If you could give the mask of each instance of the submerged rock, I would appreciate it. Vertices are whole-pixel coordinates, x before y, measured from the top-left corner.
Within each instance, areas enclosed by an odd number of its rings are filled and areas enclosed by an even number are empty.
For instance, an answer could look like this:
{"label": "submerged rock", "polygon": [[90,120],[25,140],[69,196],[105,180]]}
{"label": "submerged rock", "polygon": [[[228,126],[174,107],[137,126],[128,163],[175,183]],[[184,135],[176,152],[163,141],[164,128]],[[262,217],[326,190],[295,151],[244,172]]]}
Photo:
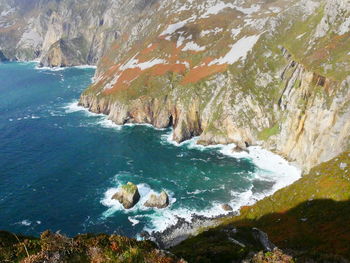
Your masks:
{"label": "submerged rock", "polygon": [[168,194],[164,191],[162,191],[160,195],[151,194],[149,198],[144,205],[144,206],[149,207],[155,207],[160,209],[162,208],[166,208],[169,204],[169,198]]}
{"label": "submerged rock", "polygon": [[128,184],[122,186],[120,190],[111,198],[117,200],[124,206],[125,209],[129,209],[135,206],[140,199],[140,195],[138,189],[138,187],[134,184],[130,182],[126,183]]}
{"label": "submerged rock", "polygon": [[233,211],[233,209],[230,205],[226,204],[224,204],[221,206],[223,210],[228,211]]}

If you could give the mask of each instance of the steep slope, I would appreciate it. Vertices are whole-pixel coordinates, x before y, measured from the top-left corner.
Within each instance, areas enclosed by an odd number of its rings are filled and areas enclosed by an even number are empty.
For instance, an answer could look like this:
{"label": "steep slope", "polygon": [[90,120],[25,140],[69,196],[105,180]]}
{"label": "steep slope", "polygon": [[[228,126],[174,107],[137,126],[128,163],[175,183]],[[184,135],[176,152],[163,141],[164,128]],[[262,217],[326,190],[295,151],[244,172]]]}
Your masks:
{"label": "steep slope", "polygon": [[174,140],[179,142],[198,135],[200,144],[235,143],[243,147],[257,143],[281,154],[308,170],[313,166],[329,159],[349,148],[350,50],[349,43],[350,3],[341,0],[323,1],[305,1],[301,0],[287,1],[212,1],[174,0],[155,4],[158,11],[144,19],[145,23],[139,24],[114,43],[99,63],[94,83],[81,97],[80,104],[95,112],[107,114],[117,125],[129,122],[150,123],[159,128],[174,126]]}
{"label": "steep slope", "polygon": [[182,260],[177,259],[173,256],[157,249],[154,243],[147,241],[138,241],[125,237],[114,235],[108,235],[104,234],[94,235],[91,234],[79,235],[73,238],[69,238],[60,234],[47,231],[43,232],[39,238],[18,235],[0,230],[0,262],[12,262],[35,263],[45,262],[49,263],[60,262],[105,262],[103,263],[111,262],[130,263],[128,262],[158,263],[186,263]]}
{"label": "steep slope", "polygon": [[[348,224],[350,212],[350,152],[345,152],[337,157],[314,168],[300,180],[251,206],[241,208],[239,216],[222,220],[222,225],[187,240],[172,249],[175,254],[183,257],[190,262],[203,262],[207,259],[211,259],[211,262],[221,262],[214,259],[227,255],[226,251],[236,246],[230,239],[230,233],[235,233],[234,229],[245,229],[258,228],[267,233],[269,238],[272,243],[285,250],[295,258],[297,262],[349,262],[343,258],[350,259],[350,249],[348,245],[350,241],[350,225]],[[212,241],[220,235],[220,242]],[[218,244],[216,248],[211,250],[213,244]],[[198,244],[202,245],[197,249]]]}
{"label": "steep slope", "polygon": [[110,0],[104,1],[62,0],[58,1],[48,0],[33,0],[29,1],[19,0],[1,0],[0,5],[0,50],[9,60],[28,60],[39,59],[42,66],[71,66],[85,64],[96,64],[98,60],[104,53],[112,41],[117,39],[133,25],[139,23],[143,12],[150,14],[155,0],[134,0],[130,1]]}

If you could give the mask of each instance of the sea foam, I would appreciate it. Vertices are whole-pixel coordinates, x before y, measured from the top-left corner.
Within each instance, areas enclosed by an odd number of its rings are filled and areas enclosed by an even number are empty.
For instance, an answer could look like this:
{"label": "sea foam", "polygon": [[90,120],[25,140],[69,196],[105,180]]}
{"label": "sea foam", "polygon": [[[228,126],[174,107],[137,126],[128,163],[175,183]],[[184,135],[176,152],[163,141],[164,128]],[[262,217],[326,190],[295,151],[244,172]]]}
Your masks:
{"label": "sea foam", "polygon": [[[273,184],[272,188],[268,191],[255,193],[253,190],[253,184],[249,189],[242,192],[231,191],[232,200],[228,203],[235,211],[239,211],[240,207],[253,204],[257,201],[276,192],[278,190],[291,184],[301,178],[301,170],[291,164],[280,156],[258,146],[249,147],[249,152],[234,153],[232,150],[236,145],[234,144],[205,146],[197,144],[199,137],[195,137],[189,140],[179,143],[173,141],[173,129],[161,136],[161,143],[189,149],[193,149],[201,151],[209,150],[218,152],[226,156],[238,159],[249,159],[257,168],[251,179],[272,182]],[[119,182],[117,187],[111,188],[106,191],[101,203],[108,208],[101,217],[106,218],[112,216],[115,212],[120,211],[130,215],[129,220],[133,225],[140,224],[141,217],[150,219],[145,224],[144,230],[151,232],[154,231],[163,231],[172,225],[177,224],[178,218],[182,218],[189,222],[196,216],[215,217],[231,213],[222,209],[222,203],[216,201],[211,203],[208,209],[201,210],[191,209],[186,207],[174,208],[170,205],[168,208],[159,210],[154,208],[153,213],[142,214],[136,221],[135,216],[139,212],[152,209],[143,206],[150,194],[156,193],[148,184],[137,184],[140,192],[141,199],[136,206],[126,211],[117,200],[112,200],[112,196],[118,191],[121,184]],[[77,107],[76,102],[67,106],[67,111],[72,112],[83,110],[82,107]],[[103,120],[105,127],[113,127],[112,122]],[[171,197],[170,204],[176,203],[176,199],[169,190]],[[143,126],[154,127],[148,124],[127,124],[126,126],[145,125]]]}

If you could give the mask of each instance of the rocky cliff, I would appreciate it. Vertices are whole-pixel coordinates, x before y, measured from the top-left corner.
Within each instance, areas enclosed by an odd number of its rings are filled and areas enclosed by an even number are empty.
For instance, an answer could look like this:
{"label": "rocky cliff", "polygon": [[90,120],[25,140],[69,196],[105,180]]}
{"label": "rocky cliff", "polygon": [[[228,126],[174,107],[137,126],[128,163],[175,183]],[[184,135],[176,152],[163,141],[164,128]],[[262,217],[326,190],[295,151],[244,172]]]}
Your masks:
{"label": "rocky cliff", "polygon": [[287,1],[203,1],[175,0],[154,4],[153,8],[159,10],[125,33],[122,38],[114,42],[99,62],[94,84],[82,94],[80,104],[95,112],[107,114],[117,125],[130,122],[150,123],[159,128],[174,126],[173,139],[179,142],[198,135],[200,144],[235,143],[243,147],[247,145],[258,144],[281,154],[290,160],[295,161],[306,170],[341,153],[349,148],[350,51],[349,45],[350,3],[342,0],[322,1],[305,1],[301,0]]}
{"label": "rocky cliff", "polygon": [[66,0],[55,1],[47,0],[1,0],[0,5],[0,51],[8,60],[40,60],[41,66],[72,66],[86,64],[95,65],[113,41],[122,37],[122,32],[127,32],[130,27],[138,23],[142,18],[143,12],[151,14],[152,5],[157,1],[153,0],[133,0],[129,1],[113,0],[100,1]]}
{"label": "rocky cliff", "polygon": [[95,112],[107,113],[110,119],[119,124],[130,122],[150,123],[157,127],[174,126],[174,140],[179,142],[198,135],[200,144],[235,143],[242,147],[247,145],[258,144],[277,152],[308,170],[313,166],[329,159],[349,148],[349,116],[350,50],[349,46],[350,26],[350,4],[348,0],[323,0],[263,1],[254,0],[214,1],[175,0],[163,2],[152,0],[116,1],[86,1],[8,0],[0,2],[0,49],[1,59],[20,60],[39,59],[42,66],[69,66],[98,63],[95,82],[81,97],[80,104]]}

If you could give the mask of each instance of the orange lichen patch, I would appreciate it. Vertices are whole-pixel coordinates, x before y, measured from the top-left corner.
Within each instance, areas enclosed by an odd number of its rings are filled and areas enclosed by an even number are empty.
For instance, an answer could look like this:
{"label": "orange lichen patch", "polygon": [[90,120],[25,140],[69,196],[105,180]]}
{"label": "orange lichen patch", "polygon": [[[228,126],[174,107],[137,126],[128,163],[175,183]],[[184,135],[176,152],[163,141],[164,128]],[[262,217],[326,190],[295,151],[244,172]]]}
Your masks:
{"label": "orange lichen patch", "polygon": [[109,89],[104,91],[105,94],[109,94],[121,89],[126,88],[128,87],[130,83],[141,75],[142,71],[140,68],[130,68],[121,72],[117,81],[116,84],[114,84],[113,88]]}
{"label": "orange lichen patch", "polygon": [[240,209],[241,212],[247,211],[253,206],[242,206]]}
{"label": "orange lichen patch", "polygon": [[161,76],[167,73],[168,72],[174,72],[180,74],[184,73],[186,70],[186,68],[184,64],[158,64],[160,65],[155,65],[155,66],[151,68],[151,75],[154,76]]}
{"label": "orange lichen patch", "polygon": [[348,44],[349,39],[350,37],[350,33],[346,33],[348,34],[341,35],[337,35],[328,40],[328,44],[321,48],[313,52],[308,59],[314,61],[325,59],[329,57],[334,50],[339,49],[343,46]]}
{"label": "orange lichen patch", "polygon": [[185,77],[182,82],[183,85],[191,83],[195,83],[203,79],[212,75],[220,72],[224,72],[227,68],[227,64],[222,64],[224,65],[213,65],[209,66],[205,65],[206,66],[201,66],[191,69]]}
{"label": "orange lichen patch", "polygon": [[350,34],[350,33],[346,33],[348,34],[338,35],[334,36],[330,41],[330,42],[326,47],[326,49],[333,49],[337,48],[337,47],[339,43],[339,42],[343,41],[347,38],[349,38]]}
{"label": "orange lichen patch", "polygon": [[120,48],[120,44],[118,43],[116,43],[112,45],[111,48],[112,50],[116,50]]}
{"label": "orange lichen patch", "polygon": [[140,52],[140,55],[146,55],[152,52],[158,48],[159,46],[159,44],[157,43],[152,43],[154,44],[150,44],[152,45],[144,49]]}
{"label": "orange lichen patch", "polygon": [[130,37],[129,34],[125,33],[122,35],[122,40],[124,41],[128,41],[129,37]]}

